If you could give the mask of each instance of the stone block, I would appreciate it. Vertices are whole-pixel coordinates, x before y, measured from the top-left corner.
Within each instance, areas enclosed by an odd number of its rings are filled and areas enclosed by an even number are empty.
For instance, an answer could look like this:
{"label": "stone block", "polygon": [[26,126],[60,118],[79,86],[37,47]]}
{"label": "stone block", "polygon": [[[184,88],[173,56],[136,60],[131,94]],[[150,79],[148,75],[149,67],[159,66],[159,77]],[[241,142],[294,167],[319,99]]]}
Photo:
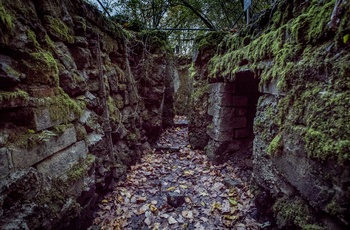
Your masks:
{"label": "stone block", "polygon": [[46,97],[51,97],[55,96],[55,88],[54,88],[47,86],[33,86],[29,88],[28,92],[31,97],[41,98]]}
{"label": "stone block", "polygon": [[220,82],[216,83],[213,83],[209,85],[209,91],[211,93],[225,93],[223,92],[235,93],[235,83],[227,83]]}
{"label": "stone block", "polygon": [[87,145],[86,145],[85,141],[80,141],[61,151],[56,153],[52,156],[39,163],[37,166],[38,171],[43,174],[50,177],[54,178],[58,177],[62,175],[81,159],[82,159],[86,158],[88,151]]}
{"label": "stone block", "polygon": [[21,149],[14,147],[9,150],[11,152],[14,166],[16,169],[20,169],[27,168],[33,165],[51,155],[67,147],[76,142],[76,132],[74,127],[69,127],[58,137],[52,137],[48,140],[35,147],[29,151],[25,149]]}
{"label": "stone block", "polygon": [[59,118],[55,120],[52,119],[51,116],[49,108],[34,108],[33,111],[32,123],[33,127],[31,127],[37,131],[39,131],[50,128],[57,125],[61,124],[65,122],[70,122],[76,119],[76,118],[73,112],[71,112],[65,117]]}
{"label": "stone block", "polygon": [[236,117],[232,119],[232,128],[234,129],[241,128],[245,128],[247,124],[247,118],[245,117]]}
{"label": "stone block", "polygon": [[10,172],[11,166],[11,162],[10,164],[8,153],[8,149],[6,148],[0,148],[0,178],[6,177]]}
{"label": "stone block", "polygon": [[249,136],[249,133],[247,129],[246,128],[244,129],[240,129],[234,130],[234,138],[241,139],[241,138],[245,138]]}
{"label": "stone block", "polygon": [[[281,95],[281,94],[278,89],[277,86],[277,78],[275,79],[273,79],[269,82],[264,84],[262,88],[262,93],[264,93],[274,95]],[[282,95],[284,95],[283,93]]]}

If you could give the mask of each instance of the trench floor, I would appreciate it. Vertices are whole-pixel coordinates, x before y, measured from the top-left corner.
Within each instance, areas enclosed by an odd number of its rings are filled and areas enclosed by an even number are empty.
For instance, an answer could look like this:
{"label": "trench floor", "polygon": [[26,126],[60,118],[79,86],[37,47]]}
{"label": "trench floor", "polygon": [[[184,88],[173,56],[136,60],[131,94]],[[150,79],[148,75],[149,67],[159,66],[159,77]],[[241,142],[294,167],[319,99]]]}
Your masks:
{"label": "trench floor", "polygon": [[186,117],[175,117],[175,126],[164,131],[154,149],[148,151],[136,165],[132,166],[127,175],[127,179],[118,183],[114,190],[108,193],[100,202],[91,229],[155,229],[196,229],[200,230],[209,229],[260,229],[264,226],[256,220],[256,210],[253,200],[254,196],[250,186],[251,178],[251,170],[236,166],[231,161],[220,165],[213,165],[202,151],[192,149],[188,142],[188,131]]}

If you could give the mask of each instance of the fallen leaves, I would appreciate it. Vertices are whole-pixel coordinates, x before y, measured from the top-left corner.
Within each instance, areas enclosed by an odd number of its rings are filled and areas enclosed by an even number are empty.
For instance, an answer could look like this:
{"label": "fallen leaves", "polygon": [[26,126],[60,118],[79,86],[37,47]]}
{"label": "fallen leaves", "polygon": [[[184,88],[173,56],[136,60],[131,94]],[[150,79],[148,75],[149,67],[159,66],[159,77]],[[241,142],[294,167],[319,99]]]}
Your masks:
{"label": "fallen leaves", "polygon": [[[98,210],[95,215],[94,224],[99,226],[103,229],[193,229],[225,229],[229,228],[240,229],[259,229],[261,225],[248,215],[255,208],[252,200],[253,196],[249,189],[249,183],[248,178],[242,180],[238,175],[239,171],[228,163],[216,166],[211,164],[201,151],[191,150],[187,142],[187,127],[181,127],[168,129],[160,139],[159,146],[171,146],[169,150],[157,150],[149,151],[141,158],[141,163],[132,166],[125,180],[118,183],[114,190],[103,198],[98,206]],[[180,150],[173,151],[173,145]]]}

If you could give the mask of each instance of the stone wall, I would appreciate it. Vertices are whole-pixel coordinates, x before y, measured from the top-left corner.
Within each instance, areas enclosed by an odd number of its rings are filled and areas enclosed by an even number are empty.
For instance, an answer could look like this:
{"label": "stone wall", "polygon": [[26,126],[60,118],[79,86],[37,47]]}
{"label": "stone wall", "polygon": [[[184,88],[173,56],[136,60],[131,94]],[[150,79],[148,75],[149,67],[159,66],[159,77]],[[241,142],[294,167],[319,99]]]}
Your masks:
{"label": "stone wall", "polygon": [[192,64],[189,70],[190,72],[190,77],[193,82],[191,96],[191,110],[189,118],[189,141],[192,147],[196,149],[204,149],[210,139],[206,131],[208,125],[210,121],[210,117],[207,113],[208,107],[209,90],[208,83],[208,61],[212,58],[216,51],[217,44],[221,41],[225,34],[226,33],[220,32],[212,32],[208,36],[200,37],[195,41],[194,54],[193,52]]}
{"label": "stone wall", "polygon": [[[154,38],[159,41],[146,46],[141,35],[127,32],[101,15],[97,10],[81,0],[29,1],[0,1],[0,134],[0,229],[65,229],[69,226],[76,229],[89,227],[93,207],[100,195],[117,181],[124,178],[128,166],[136,162],[142,153],[157,136],[149,128],[161,130],[163,115],[172,119],[173,114],[164,115],[165,89],[172,86],[171,75],[170,57],[165,46],[166,38],[155,34],[146,35],[150,39]],[[136,60],[145,48],[149,55],[143,57],[153,69],[145,77],[144,72],[135,70]],[[129,42],[139,43],[138,52],[129,52]]]}
{"label": "stone wall", "polygon": [[177,56],[176,58],[175,56],[176,64],[177,64],[175,69],[173,70],[175,71],[174,78],[174,109],[176,114],[178,115],[185,116],[189,117],[190,112],[192,111],[191,106],[191,102],[192,84],[193,84],[191,76],[190,78],[189,68],[191,64],[192,60],[193,59],[189,56]]}
{"label": "stone wall", "polygon": [[257,100],[259,96],[258,89],[258,81],[254,78],[253,73],[247,71],[240,74],[233,82],[218,82],[209,84],[209,104],[207,113],[211,116],[211,122],[207,127],[207,132],[210,138],[206,150],[208,157],[217,163],[223,163],[234,156],[237,157],[242,152],[246,153],[247,149],[251,151],[251,143],[254,137],[252,128],[256,110]]}
{"label": "stone wall", "polygon": [[[210,137],[206,152],[215,158],[219,154],[239,147],[234,145],[235,118],[232,114],[234,107],[226,106],[225,97],[229,97],[228,102],[235,103],[236,85],[242,76],[248,77],[247,71],[253,74],[258,83],[259,98],[256,104],[254,123],[246,126],[254,129],[254,140],[253,159],[254,177],[259,187],[259,191],[256,195],[257,206],[260,210],[273,216],[275,227],[282,229],[347,229],[350,225],[348,218],[350,213],[349,194],[349,145],[350,135],[348,126],[350,89],[349,66],[350,58],[349,54],[350,44],[347,39],[350,29],[348,22],[350,3],[346,1],[329,1],[321,4],[314,1],[285,1],[281,0],[261,14],[258,19],[235,34],[226,36],[218,46],[216,52],[203,67],[208,73],[208,82],[215,82],[209,86],[205,81],[202,85],[215,89],[202,105],[210,104],[209,114],[213,117],[207,124]],[[240,156],[233,154],[232,159]]]}

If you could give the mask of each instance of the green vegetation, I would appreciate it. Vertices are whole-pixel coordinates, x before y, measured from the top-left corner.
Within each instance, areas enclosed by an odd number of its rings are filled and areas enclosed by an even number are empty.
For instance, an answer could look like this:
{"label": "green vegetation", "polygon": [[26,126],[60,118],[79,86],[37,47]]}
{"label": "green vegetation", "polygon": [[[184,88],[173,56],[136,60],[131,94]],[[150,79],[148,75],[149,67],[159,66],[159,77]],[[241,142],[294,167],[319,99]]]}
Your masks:
{"label": "green vegetation", "polygon": [[121,115],[120,111],[117,106],[115,101],[114,100],[110,95],[107,100],[107,105],[109,110],[109,114],[112,121],[112,123],[119,123],[121,120]]}
{"label": "green vegetation", "polygon": [[78,163],[72,166],[72,168],[68,171],[67,176],[67,181],[70,185],[71,184],[81,179],[85,176],[87,176],[88,171],[89,171],[95,162],[96,157],[94,155],[90,154],[89,153],[85,159],[80,159]]}
{"label": "green vegetation", "polygon": [[52,51],[53,50],[55,49],[55,46],[53,42],[50,37],[46,34],[45,36],[45,40],[47,48]]}
{"label": "green vegetation", "polygon": [[47,99],[49,100],[49,104],[47,106],[49,107],[50,115],[51,119],[54,121],[63,121],[63,123],[68,123],[72,117],[72,114],[75,118],[79,117],[82,113],[82,108],[83,106],[78,104],[77,102],[72,99],[66,94],[62,94],[62,95]]}
{"label": "green vegetation", "polygon": [[28,93],[22,90],[18,90],[16,91],[10,91],[12,92],[4,91],[0,91],[0,103],[4,103],[14,101],[20,100],[24,102],[28,102],[29,101],[29,97]]}
{"label": "green vegetation", "polygon": [[283,145],[283,141],[282,136],[281,134],[277,134],[270,143],[267,149],[267,153],[271,156],[275,156],[282,151]]}
{"label": "green vegetation", "polygon": [[45,18],[47,21],[47,27],[50,33],[54,36],[60,39],[65,42],[70,44],[74,43],[74,37],[72,36],[73,32],[69,28],[61,19],[52,17],[50,16],[45,16]]}
{"label": "green vegetation", "polygon": [[[248,45],[245,41],[247,31],[243,29],[240,33],[226,36],[218,48],[217,54],[211,60],[209,66],[209,78],[223,77],[227,79],[234,79],[237,72],[243,70],[240,66],[242,60],[247,60],[249,68],[253,70],[260,79],[260,90],[274,78],[277,82],[277,87],[280,92],[285,92],[286,96],[279,100],[277,108],[278,112],[274,119],[282,136],[285,130],[298,124],[302,124],[305,128],[299,135],[303,138],[308,156],[320,160],[334,159],[342,165],[349,161],[350,135],[348,121],[350,108],[347,102],[350,98],[349,90],[350,86],[350,69],[349,65],[350,57],[347,51],[340,47],[344,47],[343,36],[347,34],[350,28],[346,18],[349,14],[349,4],[344,5],[344,14],[336,32],[331,32],[327,25],[334,6],[335,0],[320,5],[315,1],[310,2],[309,7],[300,7],[296,5],[292,10],[288,8],[291,4],[287,4],[288,9],[275,14],[272,22],[273,24],[264,34],[256,35]],[[276,136],[269,145],[268,152],[271,153],[280,148],[280,136]],[[286,3],[280,3],[286,8]]]}
{"label": "green vegetation", "polygon": [[59,81],[58,74],[58,66],[56,61],[50,52],[44,51],[38,51],[40,52],[35,52],[30,54],[29,60],[23,60],[23,65],[27,68],[28,74],[27,79],[28,83],[35,84],[45,84],[53,86],[58,86]]}
{"label": "green vegetation", "polygon": [[165,32],[156,30],[151,31],[147,30],[143,30],[140,32],[140,36],[146,47],[152,53],[159,53],[164,52],[171,53],[172,51],[168,41],[167,35]]}
{"label": "green vegetation", "polygon": [[[95,160],[95,156],[90,154],[89,153],[85,159],[80,159],[78,163],[72,166],[65,176],[58,178],[53,179],[51,188],[44,191],[36,197],[36,201],[39,207],[45,207],[47,210],[48,218],[51,217],[52,218],[56,217],[65,209],[66,214],[69,218],[73,218],[80,212],[81,208],[80,204],[77,202],[75,198],[71,197],[73,192],[71,187],[76,185],[74,184],[88,175],[89,170],[93,167]],[[67,203],[67,200],[73,201],[71,203]]]}
{"label": "green vegetation", "polygon": [[12,32],[14,28],[13,19],[11,15],[4,7],[1,1],[0,3],[0,26],[1,28],[0,33],[1,37],[6,36],[8,35],[5,35]]}
{"label": "green vegetation", "polygon": [[275,214],[276,221],[279,228],[287,228],[293,226],[299,226],[303,229],[308,230],[321,230],[326,229],[321,226],[317,225],[311,214],[313,213],[309,206],[300,198],[296,197],[292,198],[288,198],[284,197],[277,200],[277,201],[273,206],[273,210]]}
{"label": "green vegetation", "polygon": [[31,30],[28,30],[27,33],[28,38],[32,43],[35,48],[39,49],[40,47],[40,45],[37,40],[35,32]]}

